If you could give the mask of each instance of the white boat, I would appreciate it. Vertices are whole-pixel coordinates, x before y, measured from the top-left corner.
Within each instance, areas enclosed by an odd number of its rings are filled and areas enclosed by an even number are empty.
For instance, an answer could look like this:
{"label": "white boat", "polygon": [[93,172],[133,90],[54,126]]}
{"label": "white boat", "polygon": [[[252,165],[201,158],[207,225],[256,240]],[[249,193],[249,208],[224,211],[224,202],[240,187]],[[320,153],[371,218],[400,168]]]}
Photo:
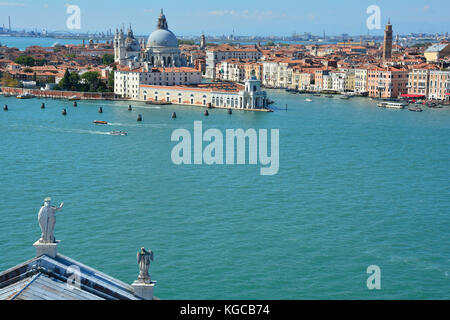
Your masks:
{"label": "white boat", "polygon": [[405,109],[406,106],[408,106],[408,104],[403,102],[382,102],[378,104],[378,107],[381,107],[395,109]]}
{"label": "white boat", "polygon": [[112,131],[114,132],[110,132],[109,134],[115,136],[126,136],[128,135],[127,132],[119,131]]}
{"label": "white boat", "polygon": [[408,104],[403,102],[389,102],[386,104],[386,108],[399,109],[404,109],[407,105],[408,107]]}
{"label": "white boat", "polygon": [[311,99],[307,99],[304,101],[308,102],[312,102],[312,100]]}

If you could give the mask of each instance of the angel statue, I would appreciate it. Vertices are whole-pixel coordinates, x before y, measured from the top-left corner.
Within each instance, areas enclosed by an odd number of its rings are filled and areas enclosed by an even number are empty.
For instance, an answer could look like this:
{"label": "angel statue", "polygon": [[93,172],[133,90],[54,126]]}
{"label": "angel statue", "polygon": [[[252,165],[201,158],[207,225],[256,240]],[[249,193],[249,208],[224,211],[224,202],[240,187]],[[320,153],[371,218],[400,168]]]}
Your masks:
{"label": "angel statue", "polygon": [[44,204],[41,208],[38,215],[38,220],[42,233],[42,235],[39,241],[41,243],[55,243],[54,230],[56,219],[56,212],[61,210],[65,204],[63,203],[58,207],[51,206],[51,198],[47,198],[44,200]]}
{"label": "angel statue", "polygon": [[150,262],[154,260],[154,255],[152,251],[148,251],[144,248],[140,248],[142,249],[137,254],[137,261],[139,266],[140,272],[138,280],[145,283],[150,283],[151,279],[149,274]]}

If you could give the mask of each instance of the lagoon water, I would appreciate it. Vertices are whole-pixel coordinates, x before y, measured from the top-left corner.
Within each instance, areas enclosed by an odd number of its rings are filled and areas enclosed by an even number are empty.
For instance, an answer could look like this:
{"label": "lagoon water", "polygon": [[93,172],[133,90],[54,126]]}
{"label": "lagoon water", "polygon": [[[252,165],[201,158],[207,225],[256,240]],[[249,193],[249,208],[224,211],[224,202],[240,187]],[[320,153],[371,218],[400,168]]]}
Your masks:
{"label": "lagoon water", "polygon": [[[34,257],[33,243],[40,237],[37,214],[43,199],[51,195],[55,204],[64,201],[66,206],[57,218],[56,237],[61,240],[60,252],[129,283],[137,278],[136,252],[142,245],[155,251],[155,261],[151,267],[152,277],[158,281],[156,296],[166,299],[450,299],[450,281],[449,211],[450,203],[450,109],[425,109],[423,113],[376,108],[376,103],[362,98],[345,100],[308,96],[314,101],[305,103],[306,95],[293,95],[271,89],[269,96],[278,103],[275,113],[234,112],[231,117],[225,110],[212,110],[209,117],[204,117],[202,108],[186,106],[154,107],[133,103],[133,112],[127,111],[128,103],[80,101],[75,109],[70,102],[59,100],[22,100],[0,97],[0,106],[8,103],[10,111],[0,113],[0,271]],[[275,176],[260,176],[259,166],[177,166],[171,163],[171,135],[174,129],[183,128],[193,131],[194,120],[201,120],[205,129],[264,128],[280,128],[280,173]],[[382,275],[381,291],[368,291],[366,269],[371,265],[380,266]],[[128,137],[111,136],[106,133],[115,130],[128,131]],[[110,121],[111,126],[94,126],[93,120]],[[144,123],[136,123],[137,114],[143,114]],[[68,117],[61,116],[61,108],[68,108]],[[40,110],[41,101],[46,103],[46,110]],[[179,118],[172,120],[171,115],[175,110]],[[100,105],[105,113],[96,113]]]}

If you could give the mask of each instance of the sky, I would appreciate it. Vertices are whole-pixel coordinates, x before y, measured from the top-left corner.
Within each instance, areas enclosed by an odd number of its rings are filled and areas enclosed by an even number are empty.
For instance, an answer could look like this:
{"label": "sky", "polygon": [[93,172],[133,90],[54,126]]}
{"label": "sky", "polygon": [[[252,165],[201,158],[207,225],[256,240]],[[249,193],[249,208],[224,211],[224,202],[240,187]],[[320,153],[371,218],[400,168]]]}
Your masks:
{"label": "sky", "polygon": [[295,32],[299,34],[306,32],[319,35],[340,35],[344,33],[352,35],[368,34],[367,21],[370,15],[366,9],[372,5],[379,6],[381,14],[381,29],[368,31],[372,35],[382,35],[384,27],[389,17],[394,28],[394,33],[406,34],[413,33],[444,33],[450,31],[450,1],[446,0],[369,0],[317,0],[313,1],[293,0],[182,0],[164,0],[160,1],[146,0],[117,1],[113,0],[28,0],[6,1],[0,0],[0,25],[8,26],[8,16],[11,16],[13,29],[45,29],[55,31],[73,31],[67,28],[67,21],[70,15],[66,11],[68,5],[78,5],[81,12],[81,29],[75,31],[84,32],[104,31],[115,28],[123,24],[127,25],[132,24],[136,35],[148,35],[155,29],[158,16],[162,6],[167,18],[170,29],[178,36],[200,35],[203,31],[206,35],[228,35],[232,34],[261,36],[265,35],[290,36]]}

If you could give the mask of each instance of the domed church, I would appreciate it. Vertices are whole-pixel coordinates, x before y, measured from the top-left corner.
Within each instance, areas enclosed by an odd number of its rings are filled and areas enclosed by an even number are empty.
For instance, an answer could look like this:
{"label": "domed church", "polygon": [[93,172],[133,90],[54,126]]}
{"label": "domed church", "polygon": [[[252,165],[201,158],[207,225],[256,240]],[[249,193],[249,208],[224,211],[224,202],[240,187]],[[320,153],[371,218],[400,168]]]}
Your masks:
{"label": "domed church", "polygon": [[125,38],[122,30],[116,32],[114,43],[115,61],[121,65],[136,68],[140,67],[144,64],[155,67],[182,67],[187,65],[185,58],[181,56],[177,38],[168,28],[168,24],[165,16],[162,9],[158,20],[157,29],[149,36],[146,46],[134,38],[131,25],[127,37]]}

